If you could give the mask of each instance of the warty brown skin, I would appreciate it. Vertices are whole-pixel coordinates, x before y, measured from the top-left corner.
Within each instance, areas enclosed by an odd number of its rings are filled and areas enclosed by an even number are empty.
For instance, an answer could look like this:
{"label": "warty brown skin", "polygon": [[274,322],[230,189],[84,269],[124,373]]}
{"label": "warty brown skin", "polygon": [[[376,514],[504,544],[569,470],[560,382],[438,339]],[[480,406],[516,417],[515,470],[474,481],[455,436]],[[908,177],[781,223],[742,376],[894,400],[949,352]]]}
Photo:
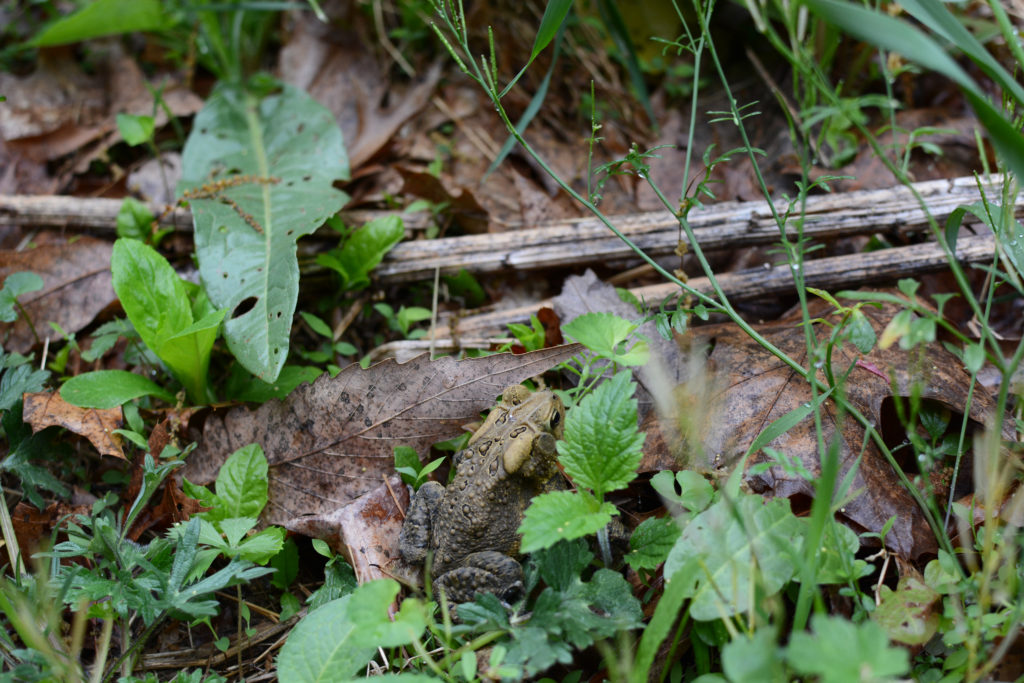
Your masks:
{"label": "warty brown skin", "polygon": [[429,551],[433,553],[433,586],[455,603],[471,601],[477,592],[490,592],[507,602],[515,602],[522,595],[522,567],[515,558],[519,553],[520,539],[517,530],[533,497],[557,487],[558,476],[556,442],[563,434],[564,408],[560,399],[547,389],[531,392],[519,385],[504,390],[501,401],[471,438],[466,448],[455,455],[456,476],[447,487],[435,482],[427,482],[415,494],[410,504],[399,540],[399,548],[404,560],[414,564],[423,564]]}

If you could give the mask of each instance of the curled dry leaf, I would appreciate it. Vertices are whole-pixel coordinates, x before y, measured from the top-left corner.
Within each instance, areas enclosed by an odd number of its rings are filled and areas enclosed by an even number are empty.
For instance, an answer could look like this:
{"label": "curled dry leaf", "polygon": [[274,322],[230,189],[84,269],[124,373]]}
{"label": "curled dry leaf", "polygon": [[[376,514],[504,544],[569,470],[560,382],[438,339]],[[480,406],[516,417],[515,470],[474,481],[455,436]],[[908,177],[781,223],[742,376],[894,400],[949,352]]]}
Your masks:
{"label": "curled dry leaf", "polygon": [[[774,421],[811,400],[810,386],[789,368],[730,323],[696,328],[690,341],[695,352],[706,354],[708,363],[702,396],[690,403],[690,412],[682,416],[690,445],[685,448],[691,467],[721,471],[735,465],[755,438]],[[921,397],[949,409],[954,427],[968,402],[969,377],[955,357],[935,343],[909,352],[890,346],[859,357],[851,344],[844,343],[831,359],[837,373],[854,364],[846,385],[848,402],[879,427],[891,450],[906,437],[893,409],[894,395],[906,400],[914,383],[921,383]],[[840,481],[859,462],[851,487],[853,497],[839,510],[839,517],[857,531],[879,532],[891,516],[897,519],[886,540],[889,549],[912,560],[935,551],[935,539],[920,508],[903,485],[896,471],[854,418],[839,415],[834,403],[828,400],[823,407],[824,442],[840,439]],[[768,444],[803,465],[812,475],[820,474],[818,445],[812,415]],[[814,483],[775,465],[763,473],[745,477],[749,486],[757,492],[809,500],[815,495]],[[756,327],[760,333],[798,362],[807,365],[804,334],[797,318]],[[993,422],[994,400],[980,387],[975,387],[968,412],[969,434]],[[878,335],[895,313],[895,307],[887,305],[881,309],[867,306],[863,309]],[[952,483],[958,495],[967,492],[971,467],[969,457],[960,465],[961,481]],[[827,317],[830,309],[824,302],[812,302],[810,317]],[[918,474],[917,463],[898,462],[911,480]],[[747,461],[747,468],[767,459],[762,451]],[[821,341],[830,330],[820,323],[813,328]]]}
{"label": "curled dry leaf", "polygon": [[[109,242],[89,237],[83,237],[72,242],[44,245],[23,251],[0,251],[0,283],[11,273],[30,270],[43,278],[43,289],[23,295],[19,299],[40,337],[53,334],[47,322],[55,322],[68,333],[75,333],[93,321],[97,314],[116,299],[111,282],[110,259],[112,246]],[[5,348],[22,353],[28,352],[36,341],[31,329],[21,316],[9,327],[9,336],[4,343]]]}
{"label": "curled dry leaf", "polygon": [[398,550],[398,539],[409,502],[408,489],[398,476],[391,476],[378,486],[343,507],[327,513],[294,518],[286,526],[288,530],[312,537],[324,539],[335,551],[343,554],[352,566],[359,584],[380,578],[393,577],[406,582],[415,581],[419,572],[401,562]]}
{"label": "curled dry leaf", "polygon": [[478,419],[480,412],[490,407],[504,388],[537,375],[576,354],[582,347],[572,344],[519,355],[503,354],[459,361],[446,357],[431,362],[425,354],[401,365],[389,359],[364,370],[353,364],[333,378],[323,376],[314,383],[300,386],[284,401],[271,401],[254,410],[241,407],[208,416],[198,450],[189,457],[182,476],[203,485],[213,481],[221,465],[233,451],[252,442],[260,443],[269,461],[269,503],[263,514],[264,522],[282,524],[302,514],[323,514],[339,508],[379,484],[393,469],[393,448],[404,444],[422,453],[429,445],[458,435],[462,424]]}
{"label": "curled dry leaf", "polygon": [[120,439],[113,431],[121,428],[123,421],[122,408],[103,409],[83,408],[66,403],[57,392],[40,392],[24,394],[23,420],[32,426],[34,433],[50,426],[61,426],[88,439],[101,454],[125,458],[120,445]]}

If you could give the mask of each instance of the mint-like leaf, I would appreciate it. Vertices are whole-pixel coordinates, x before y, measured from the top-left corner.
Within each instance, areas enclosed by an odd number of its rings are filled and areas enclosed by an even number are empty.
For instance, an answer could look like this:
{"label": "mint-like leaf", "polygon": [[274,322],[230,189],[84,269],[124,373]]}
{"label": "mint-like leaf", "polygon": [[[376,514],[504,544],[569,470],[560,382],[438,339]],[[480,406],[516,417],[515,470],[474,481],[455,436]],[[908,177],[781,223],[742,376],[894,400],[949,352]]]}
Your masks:
{"label": "mint-like leaf", "polygon": [[640,324],[630,322],[611,313],[585,313],[562,326],[563,334],[583,344],[599,356],[626,366],[642,366],[648,362],[650,356],[649,345],[645,339],[638,340],[630,348],[625,346],[627,338],[638,328]]}
{"label": "mint-like leaf", "polygon": [[575,484],[592,490],[600,500],[606,492],[623,488],[634,478],[642,456],[642,448],[646,435],[637,429],[637,401],[633,396],[636,386],[628,371],[623,371],[603,383],[566,416],[565,441],[558,442],[559,461]]}
{"label": "mint-like leaf", "polygon": [[843,618],[816,614],[811,621],[813,634],[802,632],[792,633],[786,652],[786,660],[794,670],[803,674],[820,676],[821,683],[844,683],[848,681],[881,680],[900,677],[909,670],[908,652],[904,649],[891,647],[886,633],[879,625],[869,620],[856,624]]}
{"label": "mint-like leaf", "polygon": [[609,523],[613,514],[618,514],[615,506],[608,502],[601,502],[586,492],[555,491],[535,497],[526,512],[518,531],[522,536],[521,551],[525,553],[549,547],[561,540],[569,540],[595,533]]}
{"label": "mint-like leaf", "polygon": [[207,519],[213,522],[229,518],[244,517],[258,518],[268,499],[268,464],[261,446],[255,443],[243,447],[232,453],[222,467],[218,475],[215,486],[217,506],[212,510],[202,515]]}

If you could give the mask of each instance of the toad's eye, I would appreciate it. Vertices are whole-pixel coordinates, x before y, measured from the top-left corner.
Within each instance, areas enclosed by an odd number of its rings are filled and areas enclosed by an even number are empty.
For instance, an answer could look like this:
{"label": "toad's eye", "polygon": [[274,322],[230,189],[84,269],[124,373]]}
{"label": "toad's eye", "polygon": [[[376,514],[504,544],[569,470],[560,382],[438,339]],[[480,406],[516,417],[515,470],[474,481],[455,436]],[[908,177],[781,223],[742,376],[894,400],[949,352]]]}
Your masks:
{"label": "toad's eye", "polygon": [[550,420],[550,427],[553,429],[557,427],[560,423],[561,419],[561,412],[555,411],[552,416]]}

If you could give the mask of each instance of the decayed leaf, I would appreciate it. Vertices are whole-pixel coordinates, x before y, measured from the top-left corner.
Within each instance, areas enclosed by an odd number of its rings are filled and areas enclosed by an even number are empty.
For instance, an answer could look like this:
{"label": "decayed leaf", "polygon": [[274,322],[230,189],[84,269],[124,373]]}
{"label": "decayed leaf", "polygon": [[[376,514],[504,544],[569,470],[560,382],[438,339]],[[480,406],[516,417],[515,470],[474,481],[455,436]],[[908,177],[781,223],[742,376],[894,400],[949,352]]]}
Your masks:
{"label": "decayed leaf", "polygon": [[221,464],[235,449],[254,442],[261,444],[270,464],[270,500],[263,516],[265,522],[279,524],[300,515],[331,512],[378,485],[392,471],[394,446],[406,445],[421,452],[431,444],[458,435],[461,425],[478,418],[504,388],[539,374],[580,351],[579,345],[572,344],[520,355],[504,354],[459,361],[447,357],[430,362],[425,354],[401,365],[389,359],[364,370],[353,364],[333,378],[323,376],[311,385],[302,385],[283,401],[271,401],[254,410],[240,407],[208,417],[198,451],[189,457],[183,475],[193,482],[207,484],[214,480]]}
{"label": "decayed leaf", "polygon": [[418,581],[419,571],[402,563],[398,551],[398,539],[404,519],[403,511],[409,506],[408,489],[398,476],[391,476],[378,486],[345,506],[323,514],[307,515],[293,519],[286,526],[290,531],[325,540],[335,551],[343,553],[351,565],[360,584],[377,579],[396,575],[403,580]]}
{"label": "decayed leaf", "polygon": [[61,426],[88,439],[101,454],[115,456],[123,459],[125,457],[120,445],[120,438],[112,431],[121,428],[123,420],[122,408],[103,409],[81,408],[64,402],[58,392],[38,392],[24,395],[24,421],[31,425],[34,433],[50,426]]}
{"label": "decayed leaf", "polygon": [[[44,283],[43,289],[26,294],[19,298],[40,337],[53,336],[53,331],[47,323],[53,321],[68,333],[76,332],[93,321],[96,315],[115,300],[111,282],[110,261],[111,243],[88,237],[83,237],[72,242],[45,245],[23,251],[0,251],[0,282],[10,274],[19,271],[30,271],[42,276]],[[21,317],[9,327],[9,336],[3,347],[25,354],[35,343],[35,337],[27,323]]]}
{"label": "decayed leaf", "polygon": [[[717,469],[734,465],[753,441],[771,422],[811,400],[810,388],[793,371],[730,323],[695,329],[691,343],[695,350],[709,352],[710,389],[706,399],[697,403],[688,417],[696,423],[689,443],[700,442],[700,450],[689,454],[697,468]],[[890,549],[912,559],[935,550],[935,540],[922,513],[890,464],[872,441],[865,441],[863,428],[847,415],[838,426],[836,406],[828,401],[823,410],[825,443],[838,434],[840,441],[840,481],[863,453],[851,490],[859,494],[840,509],[839,515],[856,530],[879,531],[891,516],[897,519],[886,540]],[[937,401],[956,414],[963,412],[970,380],[957,358],[934,343],[917,352],[876,348],[858,360],[851,344],[845,343],[832,359],[838,373],[856,361],[846,386],[849,401],[884,432],[901,429],[892,414],[892,382],[899,397],[909,396],[913,382],[922,382],[922,398]],[[797,461],[815,476],[821,471],[812,415],[768,445]],[[785,497],[814,496],[814,483],[775,465],[765,472],[746,477],[754,491]],[[806,364],[804,337],[796,319],[759,326],[757,330],[798,362]],[[991,422],[995,402],[979,387],[975,387],[968,418],[978,428]],[[882,309],[867,306],[864,311],[878,335],[896,311],[888,305]],[[811,317],[828,316],[828,307],[822,302],[813,302]],[[820,340],[830,333],[822,324],[814,327]],[[746,467],[765,460],[763,452],[749,460]],[[907,475],[912,478],[918,472],[908,462]],[[970,463],[964,462],[960,471],[970,472]]]}

